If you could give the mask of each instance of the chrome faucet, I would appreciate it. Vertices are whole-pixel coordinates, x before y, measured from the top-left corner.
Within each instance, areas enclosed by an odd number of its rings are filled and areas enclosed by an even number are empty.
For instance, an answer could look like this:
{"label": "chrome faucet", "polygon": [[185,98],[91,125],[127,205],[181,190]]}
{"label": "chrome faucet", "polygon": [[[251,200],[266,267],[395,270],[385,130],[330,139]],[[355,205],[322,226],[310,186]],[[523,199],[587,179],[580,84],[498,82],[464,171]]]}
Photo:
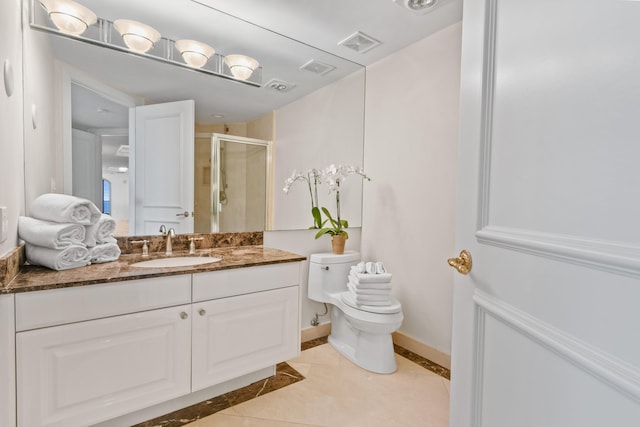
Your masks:
{"label": "chrome faucet", "polygon": [[166,236],[167,237],[166,242],[166,255],[172,255],[172,238],[176,236],[175,230],[173,228],[169,228],[167,232],[167,230],[164,224],[162,224],[159,230],[162,236]]}

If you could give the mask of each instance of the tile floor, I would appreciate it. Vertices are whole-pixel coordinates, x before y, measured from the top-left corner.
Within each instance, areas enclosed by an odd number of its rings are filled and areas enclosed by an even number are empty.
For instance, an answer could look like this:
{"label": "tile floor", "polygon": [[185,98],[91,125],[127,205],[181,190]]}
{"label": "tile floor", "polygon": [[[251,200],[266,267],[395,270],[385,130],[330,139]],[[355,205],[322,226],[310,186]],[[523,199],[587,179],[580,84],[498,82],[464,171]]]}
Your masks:
{"label": "tile floor", "polygon": [[292,427],[296,426],[317,427],[393,427],[448,427],[449,395],[449,380],[397,354],[398,371],[390,375],[382,375],[371,373],[356,366],[336,352],[328,343],[302,351],[299,358],[288,361],[289,365],[306,378],[300,381],[190,423],[188,427],[237,427]]}

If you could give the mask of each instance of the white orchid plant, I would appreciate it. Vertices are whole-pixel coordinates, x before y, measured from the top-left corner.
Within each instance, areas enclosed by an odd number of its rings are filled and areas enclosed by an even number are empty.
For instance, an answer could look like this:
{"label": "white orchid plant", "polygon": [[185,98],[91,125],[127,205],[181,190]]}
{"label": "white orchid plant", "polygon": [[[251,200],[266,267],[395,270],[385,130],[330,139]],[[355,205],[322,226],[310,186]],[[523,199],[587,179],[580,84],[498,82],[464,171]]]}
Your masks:
{"label": "white orchid plant", "polygon": [[[348,234],[346,230],[348,227],[348,221],[340,217],[340,187],[349,176],[354,174],[359,175],[364,179],[371,180],[361,167],[337,165],[332,164],[320,170],[316,169],[311,169],[304,173],[300,173],[294,170],[292,175],[285,182],[285,186],[283,190],[288,193],[292,185],[299,180],[303,180],[307,182],[311,199],[311,211],[314,222],[314,224],[311,228],[319,229],[315,237],[317,239],[324,235],[329,235],[333,236],[342,235],[348,238]],[[336,196],[336,217],[334,218],[326,207],[318,207],[317,189],[319,183],[326,183],[329,187],[329,192],[335,192]],[[322,218],[322,212],[326,217],[325,221]]]}

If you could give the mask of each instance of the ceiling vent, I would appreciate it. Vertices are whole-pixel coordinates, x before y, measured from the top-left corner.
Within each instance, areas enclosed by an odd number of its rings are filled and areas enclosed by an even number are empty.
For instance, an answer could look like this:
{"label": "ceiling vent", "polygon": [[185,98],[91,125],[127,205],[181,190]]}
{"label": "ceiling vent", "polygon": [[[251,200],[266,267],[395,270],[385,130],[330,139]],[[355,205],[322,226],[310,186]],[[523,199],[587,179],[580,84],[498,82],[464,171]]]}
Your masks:
{"label": "ceiling vent", "polygon": [[296,85],[292,83],[287,82],[283,80],[277,79],[274,78],[268,81],[264,86],[264,87],[277,92],[282,93],[288,92],[293,89]]}
{"label": "ceiling vent", "polygon": [[126,157],[130,156],[129,155],[129,145],[120,145],[117,150],[116,153],[117,156]]}
{"label": "ceiling vent", "polygon": [[437,0],[391,0],[395,3],[408,9],[412,12],[418,14],[425,14],[435,9],[435,6],[441,1]]}
{"label": "ceiling vent", "polygon": [[314,60],[312,59],[300,67],[301,70],[305,70],[320,75],[324,75],[334,70],[335,68],[334,66]]}
{"label": "ceiling vent", "polygon": [[372,49],[381,44],[379,41],[359,31],[339,42],[338,44],[355,51],[359,53],[364,53]]}

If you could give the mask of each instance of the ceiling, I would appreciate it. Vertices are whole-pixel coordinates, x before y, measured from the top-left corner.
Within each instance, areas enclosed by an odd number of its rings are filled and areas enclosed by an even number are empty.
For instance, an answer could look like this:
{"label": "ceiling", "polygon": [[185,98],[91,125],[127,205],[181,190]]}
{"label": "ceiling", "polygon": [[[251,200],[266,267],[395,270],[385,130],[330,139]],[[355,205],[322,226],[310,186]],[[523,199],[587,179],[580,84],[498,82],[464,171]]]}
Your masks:
{"label": "ceiling", "polygon": [[[371,64],[462,19],[462,0],[437,0],[431,11],[421,14],[412,11],[403,5],[407,0],[214,0],[193,0],[199,3],[206,5],[304,43],[365,66]],[[359,30],[382,44],[364,53],[358,53],[337,44]]]}
{"label": "ceiling", "polygon": [[[159,29],[163,36],[172,39],[191,38],[209,43],[221,54],[244,53],[259,59],[263,70],[263,84],[275,78],[293,83],[294,89],[285,93],[274,93],[266,87],[257,88],[183,68],[164,64],[134,55],[129,55],[64,38],[54,38],[55,55],[66,63],[81,69],[123,91],[151,103],[166,102],[179,99],[196,99],[196,122],[204,124],[248,121],[274,110],[379,60],[462,19],[462,0],[439,0],[429,13],[419,14],[403,6],[403,0],[174,0],[165,3],[154,0],[75,0],[94,11],[99,17],[112,21],[119,18],[136,19]],[[74,99],[82,104],[74,121],[79,128],[102,128],[106,115],[112,120],[109,126],[127,127],[127,109],[106,101],[102,104],[87,91],[74,94]],[[359,31],[381,43],[363,53],[356,52],[338,43]],[[335,66],[336,70],[321,76],[300,70],[300,66],[310,59]]]}

